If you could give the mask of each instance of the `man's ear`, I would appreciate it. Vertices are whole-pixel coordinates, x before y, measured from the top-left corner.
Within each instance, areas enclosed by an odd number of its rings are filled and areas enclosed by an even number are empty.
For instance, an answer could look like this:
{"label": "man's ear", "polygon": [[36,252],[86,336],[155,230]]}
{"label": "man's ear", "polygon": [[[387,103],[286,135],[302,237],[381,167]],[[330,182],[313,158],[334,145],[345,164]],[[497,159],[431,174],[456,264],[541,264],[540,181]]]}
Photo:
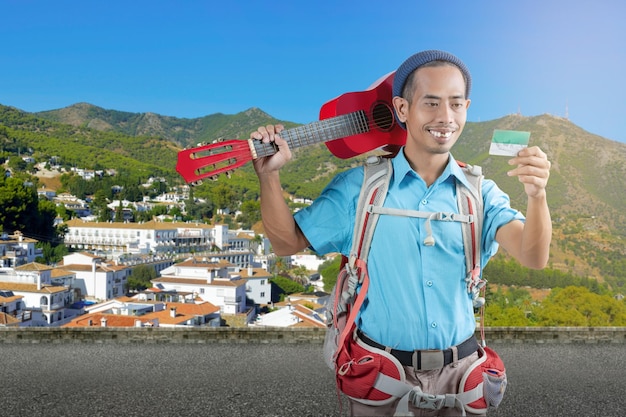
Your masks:
{"label": "man's ear", "polygon": [[409,104],[407,100],[398,96],[394,96],[392,102],[398,118],[402,123],[406,123],[408,111]]}

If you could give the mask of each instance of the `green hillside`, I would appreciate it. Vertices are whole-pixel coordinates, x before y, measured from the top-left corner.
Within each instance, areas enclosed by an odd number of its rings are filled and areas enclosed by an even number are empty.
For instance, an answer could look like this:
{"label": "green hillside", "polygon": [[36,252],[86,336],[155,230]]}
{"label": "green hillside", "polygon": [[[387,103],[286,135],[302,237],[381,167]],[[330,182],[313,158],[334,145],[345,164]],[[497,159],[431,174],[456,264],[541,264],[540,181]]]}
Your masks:
{"label": "green hillside", "polygon": [[[526,204],[523,186],[505,174],[510,168],[505,157],[490,156],[487,149],[494,129],[522,130],[531,132],[531,145],[538,145],[547,153],[553,165],[548,189],[550,206],[554,222],[554,236],[551,254],[551,266],[567,273],[594,277],[617,288],[626,283],[625,245],[626,233],[626,145],[603,138],[585,131],[565,119],[548,115],[529,117],[510,115],[499,119],[477,123],[468,123],[453,152],[457,159],[482,166],[486,177],[493,179],[511,196],[512,205],[523,211]],[[257,126],[279,121],[258,109],[252,109],[233,115],[216,114],[196,119],[181,119],[149,113],[135,114],[102,109],[85,103],[63,109],[31,114],[0,105],[0,142],[4,159],[19,155],[31,155],[38,161],[44,161],[55,155],[65,166],[119,170],[140,181],[152,176],[164,176],[170,185],[183,184],[175,169],[178,150],[220,138],[246,139]],[[321,144],[294,150],[294,160],[284,168],[281,176],[286,195],[314,199],[335,174],[361,162],[366,156],[345,160],[337,159]],[[231,179],[223,175],[216,181],[205,181],[193,188],[195,196],[236,208],[239,203],[258,201],[258,185],[252,166],[248,164],[235,172]],[[288,127],[294,127],[295,123],[283,122]]]}

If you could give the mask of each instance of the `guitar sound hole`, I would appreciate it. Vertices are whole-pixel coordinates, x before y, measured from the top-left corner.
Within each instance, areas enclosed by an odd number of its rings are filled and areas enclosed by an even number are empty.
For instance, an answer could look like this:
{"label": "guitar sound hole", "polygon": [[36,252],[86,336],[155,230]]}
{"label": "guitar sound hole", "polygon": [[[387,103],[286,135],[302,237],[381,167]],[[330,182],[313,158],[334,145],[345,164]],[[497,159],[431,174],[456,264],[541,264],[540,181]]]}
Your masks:
{"label": "guitar sound hole", "polygon": [[393,111],[387,103],[379,102],[374,104],[372,108],[372,116],[374,123],[379,130],[385,131],[389,131],[392,129],[395,122]]}

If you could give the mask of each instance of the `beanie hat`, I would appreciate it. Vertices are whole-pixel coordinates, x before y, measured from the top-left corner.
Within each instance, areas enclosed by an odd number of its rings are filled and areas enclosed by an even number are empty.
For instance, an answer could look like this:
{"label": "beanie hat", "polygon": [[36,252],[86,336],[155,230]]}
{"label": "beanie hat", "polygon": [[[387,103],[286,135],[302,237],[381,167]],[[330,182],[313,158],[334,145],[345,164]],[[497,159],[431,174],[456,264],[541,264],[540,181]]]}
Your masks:
{"label": "beanie hat", "polygon": [[[428,50],[414,54],[402,63],[395,73],[393,84],[393,97],[402,95],[402,91],[405,85],[407,79],[411,73],[420,67],[430,62],[437,61],[445,61],[450,63],[459,68],[463,75],[466,83],[466,88],[465,95],[468,99],[471,89],[471,76],[468,69],[460,59],[453,55],[447,52],[438,50]],[[406,130],[406,125],[398,120],[398,123]]]}

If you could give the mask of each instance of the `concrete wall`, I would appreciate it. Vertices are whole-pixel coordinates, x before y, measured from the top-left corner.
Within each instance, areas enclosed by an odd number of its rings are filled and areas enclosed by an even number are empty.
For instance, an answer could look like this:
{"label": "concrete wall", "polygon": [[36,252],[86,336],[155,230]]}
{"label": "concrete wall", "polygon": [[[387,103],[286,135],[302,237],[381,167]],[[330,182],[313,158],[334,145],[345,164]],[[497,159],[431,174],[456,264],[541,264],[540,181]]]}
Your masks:
{"label": "concrete wall", "polygon": [[[0,344],[7,343],[320,343],[324,341],[325,329],[315,328],[238,328],[232,327],[210,328],[79,328],[0,328]],[[510,343],[626,343],[626,327],[604,327],[588,328],[566,327],[528,327],[524,328],[514,327],[494,327],[485,329],[486,344]]]}

